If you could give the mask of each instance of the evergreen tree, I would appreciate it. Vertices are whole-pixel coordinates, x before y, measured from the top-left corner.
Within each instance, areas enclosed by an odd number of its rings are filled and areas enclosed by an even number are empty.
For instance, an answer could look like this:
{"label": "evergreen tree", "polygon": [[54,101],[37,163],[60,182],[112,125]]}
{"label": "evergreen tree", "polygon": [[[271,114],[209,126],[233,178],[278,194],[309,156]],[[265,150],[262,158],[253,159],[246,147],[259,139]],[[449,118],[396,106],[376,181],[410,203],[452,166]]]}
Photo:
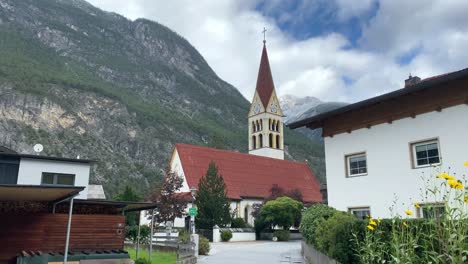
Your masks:
{"label": "evergreen tree", "polygon": [[[114,198],[116,199],[114,200],[119,201],[136,202],[140,202],[143,200],[142,197],[137,194],[131,186],[126,186],[125,190]],[[139,216],[137,212],[127,212],[126,214],[125,212],[126,220],[126,225],[128,226],[132,226],[137,225],[137,221]]]}
{"label": "evergreen tree", "polygon": [[198,214],[196,218],[196,222],[197,228],[206,229],[210,229],[215,225],[224,226],[230,223],[230,202],[227,196],[227,192],[223,177],[218,174],[218,169],[215,163],[211,160],[206,175],[199,180],[198,191],[196,197],[196,202],[198,209]]}

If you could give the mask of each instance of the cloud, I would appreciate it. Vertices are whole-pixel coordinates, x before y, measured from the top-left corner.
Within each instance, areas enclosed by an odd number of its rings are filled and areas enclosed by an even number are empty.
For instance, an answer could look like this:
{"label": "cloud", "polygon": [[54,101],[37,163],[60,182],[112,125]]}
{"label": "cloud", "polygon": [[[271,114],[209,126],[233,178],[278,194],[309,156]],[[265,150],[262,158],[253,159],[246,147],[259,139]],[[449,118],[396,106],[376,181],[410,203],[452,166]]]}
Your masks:
{"label": "cloud", "polygon": [[[102,9],[119,13],[131,19],[142,17],[164,24],[189,40],[200,52],[219,76],[235,86],[249,100],[253,97],[261,52],[263,27],[267,28],[267,47],[276,88],[280,95],[291,94],[298,96],[314,96],[326,101],[357,101],[402,87],[405,79],[410,72],[423,78],[467,67],[468,55],[466,48],[468,44],[468,17],[465,13],[468,8],[468,1],[440,0],[388,1],[366,0],[356,1],[334,0],[332,5],[325,5],[328,1],[298,1],[295,6],[288,6],[289,1],[235,0],[214,1],[210,0],[200,0],[193,2],[178,0],[169,1],[157,0],[150,1],[138,0],[90,0],[91,3]],[[337,30],[299,39],[282,27],[282,23],[295,23],[312,30],[326,20],[350,21],[364,15],[377,6],[375,15],[360,25],[362,34],[355,43]],[[322,17],[311,24],[306,18],[318,11],[323,11]]]}

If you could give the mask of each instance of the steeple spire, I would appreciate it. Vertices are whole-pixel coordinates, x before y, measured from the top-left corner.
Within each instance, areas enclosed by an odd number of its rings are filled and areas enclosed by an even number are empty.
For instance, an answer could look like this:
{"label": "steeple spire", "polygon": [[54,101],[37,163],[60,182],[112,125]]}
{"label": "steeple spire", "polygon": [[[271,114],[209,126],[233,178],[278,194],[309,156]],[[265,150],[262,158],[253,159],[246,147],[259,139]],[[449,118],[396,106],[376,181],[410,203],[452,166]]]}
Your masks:
{"label": "steeple spire", "polygon": [[259,96],[264,107],[266,108],[268,104],[270,98],[274,90],[274,84],[270,67],[269,62],[265,41],[264,39],[264,43],[261,58],[256,87],[256,90]]}

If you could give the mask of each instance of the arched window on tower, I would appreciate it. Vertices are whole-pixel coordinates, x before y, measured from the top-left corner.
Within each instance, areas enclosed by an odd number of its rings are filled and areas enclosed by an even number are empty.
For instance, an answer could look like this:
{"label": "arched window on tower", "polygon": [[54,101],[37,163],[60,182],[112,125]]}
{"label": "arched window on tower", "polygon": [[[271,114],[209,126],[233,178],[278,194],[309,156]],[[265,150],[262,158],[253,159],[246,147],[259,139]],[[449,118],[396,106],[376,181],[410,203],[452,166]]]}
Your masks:
{"label": "arched window on tower", "polygon": [[261,118],[260,123],[260,129],[262,132],[263,128],[263,121]]}
{"label": "arched window on tower", "polygon": [[252,145],[253,149],[256,149],[257,147],[256,136],[252,136]]}
{"label": "arched window on tower", "polygon": [[260,130],[260,126],[258,120],[256,122],[256,131],[258,132]]}
{"label": "arched window on tower", "polygon": [[273,148],[273,134],[270,133],[269,136],[269,147],[272,148]]}
{"label": "arched window on tower", "polygon": [[272,128],[272,121],[273,120],[269,119],[269,129],[271,132]]}
{"label": "arched window on tower", "polygon": [[277,149],[281,149],[280,142],[280,135],[276,135],[276,147]]}
{"label": "arched window on tower", "polygon": [[263,135],[261,134],[259,134],[259,148],[262,148],[263,146]]}
{"label": "arched window on tower", "polygon": [[252,133],[255,133],[256,131],[255,124],[253,120],[252,122]]}

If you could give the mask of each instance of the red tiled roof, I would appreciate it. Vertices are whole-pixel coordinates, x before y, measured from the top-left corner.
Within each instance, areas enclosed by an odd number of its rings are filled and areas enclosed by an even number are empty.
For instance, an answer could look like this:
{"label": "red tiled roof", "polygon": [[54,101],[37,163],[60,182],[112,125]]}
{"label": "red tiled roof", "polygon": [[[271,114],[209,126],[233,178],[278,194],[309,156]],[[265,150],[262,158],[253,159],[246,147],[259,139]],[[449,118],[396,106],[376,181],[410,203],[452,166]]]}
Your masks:
{"label": "red tiled roof", "polygon": [[264,107],[266,108],[268,104],[270,98],[274,89],[274,84],[269,63],[266,47],[264,43],[261,59],[258,75],[256,87],[257,94],[258,93]]}
{"label": "red tiled roof", "polygon": [[309,203],[322,201],[320,189],[320,184],[306,163],[275,159],[271,158],[236,152],[184,144],[176,144],[175,147],[180,158],[188,186],[198,186],[199,179],[205,175],[210,162],[214,161],[218,167],[220,173],[223,177],[227,187],[228,195],[229,199],[254,198],[267,198],[270,194],[270,190],[273,184],[277,184],[286,191],[297,188],[302,192],[304,202]]}

